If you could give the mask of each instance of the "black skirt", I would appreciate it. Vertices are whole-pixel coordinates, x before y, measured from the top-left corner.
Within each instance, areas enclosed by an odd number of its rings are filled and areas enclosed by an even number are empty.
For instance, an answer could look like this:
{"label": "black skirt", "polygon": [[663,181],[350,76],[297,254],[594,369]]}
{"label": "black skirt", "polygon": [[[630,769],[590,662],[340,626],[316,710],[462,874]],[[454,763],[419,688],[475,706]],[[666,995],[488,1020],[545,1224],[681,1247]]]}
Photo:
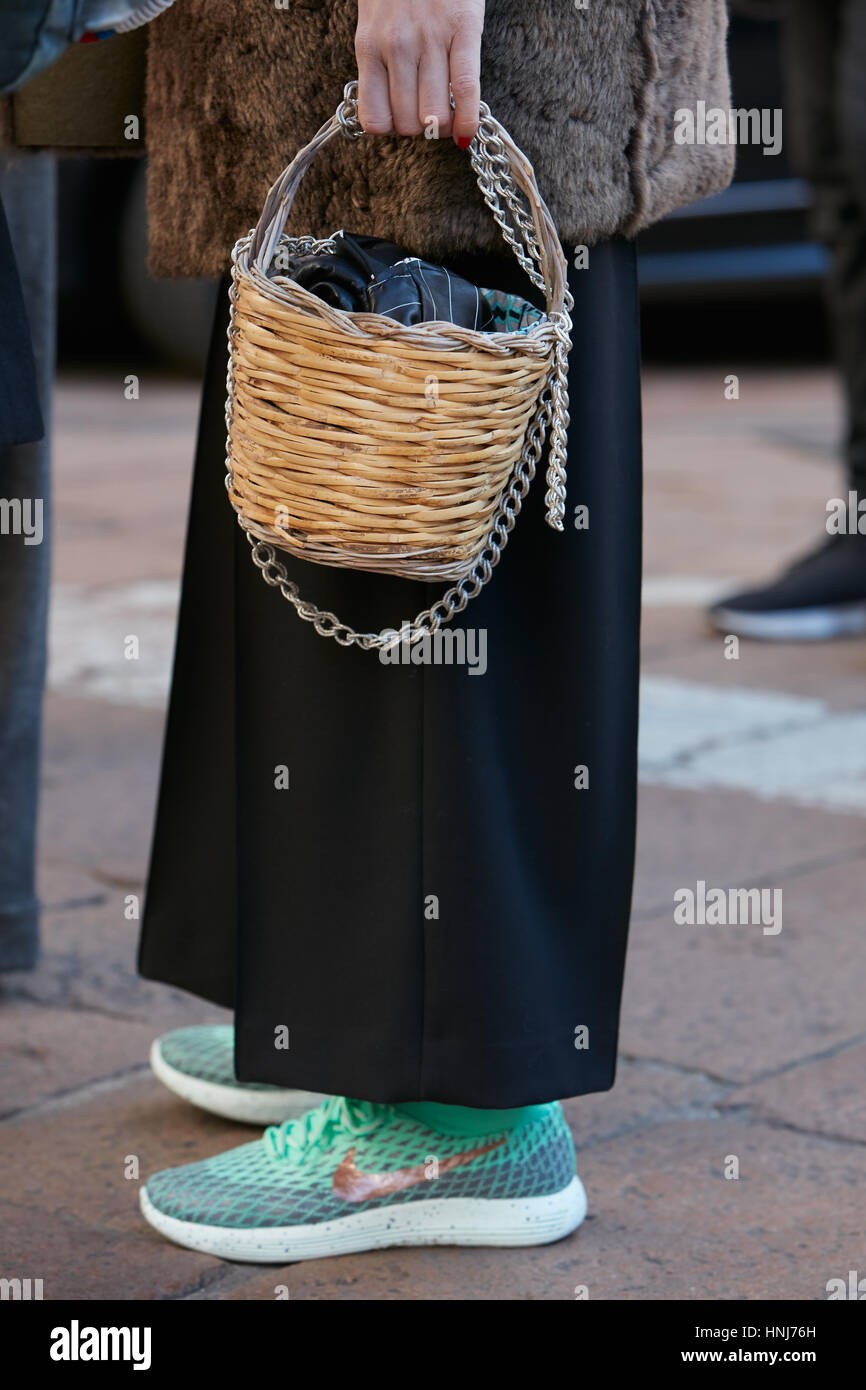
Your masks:
{"label": "black skirt", "polygon": [[[172,692],[140,955],[141,973],[235,1009],[237,1078],[382,1101],[429,1100],[481,1107],[509,1107],[607,1089],[613,1082],[634,856],[641,518],[639,327],[634,246],[618,239],[590,249],[588,269],[569,271],[575,299],[565,534],[544,524],[544,474],[538,475],[492,582],[457,618],[475,665],[393,664],[318,636],[255,568],[224,489],[225,295],[221,296],[203,395]],[[283,559],[304,596],[363,631],[399,626],[438,597],[443,587]],[[501,262],[461,259],[452,268],[481,283],[525,293],[528,282]]]}

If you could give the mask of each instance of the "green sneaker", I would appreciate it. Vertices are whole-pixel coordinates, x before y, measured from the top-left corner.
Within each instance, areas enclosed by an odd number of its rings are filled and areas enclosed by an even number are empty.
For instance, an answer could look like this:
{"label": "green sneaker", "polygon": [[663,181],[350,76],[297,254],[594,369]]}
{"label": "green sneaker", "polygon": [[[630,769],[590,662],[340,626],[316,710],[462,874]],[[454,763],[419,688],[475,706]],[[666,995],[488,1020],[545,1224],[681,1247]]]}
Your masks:
{"label": "green sneaker", "polygon": [[321,1094],[302,1090],[284,1089],[273,1085],[237,1082],[234,1070],[234,1029],[229,1025],[187,1027],[173,1031],[155,1040],[151,1047],[150,1062],[155,1075],[174,1094],[204,1110],[227,1119],[255,1125],[277,1124],[304,1113],[323,1099]]}
{"label": "green sneaker", "polygon": [[158,1172],[140,1190],[141,1209],[148,1222],[175,1243],[227,1259],[275,1264],[391,1246],[442,1244],[516,1246],[548,1243],[566,1236],[580,1224],[586,1212],[585,1192],[576,1171],[572,1139],[558,1103],[545,1106],[540,1116],[511,1130],[483,1136],[455,1136],[434,1131],[393,1107],[333,1096],[303,1117],[266,1130],[262,1139],[206,1160]]}

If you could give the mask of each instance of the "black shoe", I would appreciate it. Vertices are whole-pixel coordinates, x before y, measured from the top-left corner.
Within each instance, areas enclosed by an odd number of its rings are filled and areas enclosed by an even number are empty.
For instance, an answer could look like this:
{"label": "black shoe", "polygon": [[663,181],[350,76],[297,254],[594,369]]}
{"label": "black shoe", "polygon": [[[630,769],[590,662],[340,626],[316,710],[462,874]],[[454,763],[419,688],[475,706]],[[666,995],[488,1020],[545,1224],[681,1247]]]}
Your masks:
{"label": "black shoe", "polygon": [[842,534],[832,536],[816,550],[794,564],[773,583],[724,597],[707,611],[713,627],[726,634],[769,640],[800,641],[825,639],[866,633],[866,536]]}

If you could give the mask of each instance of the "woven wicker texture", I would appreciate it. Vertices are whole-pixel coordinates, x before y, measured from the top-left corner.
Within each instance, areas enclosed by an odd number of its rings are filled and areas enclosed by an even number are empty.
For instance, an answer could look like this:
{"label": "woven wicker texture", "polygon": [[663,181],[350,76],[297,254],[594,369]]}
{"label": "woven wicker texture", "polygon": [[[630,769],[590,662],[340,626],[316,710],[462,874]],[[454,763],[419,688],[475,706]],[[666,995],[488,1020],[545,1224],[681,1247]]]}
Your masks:
{"label": "woven wicker texture", "polygon": [[534,327],[517,332],[485,333],[437,321],[408,327],[380,315],[338,311],[279,272],[281,251],[330,248],[330,243],[286,238],[282,232],[299,181],[321,144],[337,135],[359,134],[345,103],[275,182],[256,230],[240,241],[234,251],[229,371],[227,488],[241,524],[251,537],[310,561],[426,580],[457,579],[469,573],[485,549],[498,506],[519,463],[530,424],[537,417],[562,339],[565,280],[561,247],[527,161],[492,119],[512,179],[504,189],[502,168],[494,171],[517,225],[515,250],[547,295],[547,313]]}

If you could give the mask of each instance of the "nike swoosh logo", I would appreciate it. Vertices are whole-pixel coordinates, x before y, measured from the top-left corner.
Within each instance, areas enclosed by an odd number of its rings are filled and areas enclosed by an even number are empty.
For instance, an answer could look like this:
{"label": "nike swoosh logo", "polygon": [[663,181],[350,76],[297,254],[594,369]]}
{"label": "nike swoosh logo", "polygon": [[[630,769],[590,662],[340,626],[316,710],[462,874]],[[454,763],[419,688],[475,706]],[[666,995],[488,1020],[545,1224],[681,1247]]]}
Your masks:
{"label": "nike swoosh logo", "polygon": [[[335,1171],[332,1184],[334,1193],[346,1202],[360,1202],[394,1193],[435,1179],[429,1178],[424,1164],[380,1173],[370,1173],[359,1170],[355,1162],[355,1149],[351,1148]],[[481,1147],[455,1154],[440,1160],[438,1164],[438,1175],[465,1165],[504,1144],[507,1140],[503,1137]]]}

